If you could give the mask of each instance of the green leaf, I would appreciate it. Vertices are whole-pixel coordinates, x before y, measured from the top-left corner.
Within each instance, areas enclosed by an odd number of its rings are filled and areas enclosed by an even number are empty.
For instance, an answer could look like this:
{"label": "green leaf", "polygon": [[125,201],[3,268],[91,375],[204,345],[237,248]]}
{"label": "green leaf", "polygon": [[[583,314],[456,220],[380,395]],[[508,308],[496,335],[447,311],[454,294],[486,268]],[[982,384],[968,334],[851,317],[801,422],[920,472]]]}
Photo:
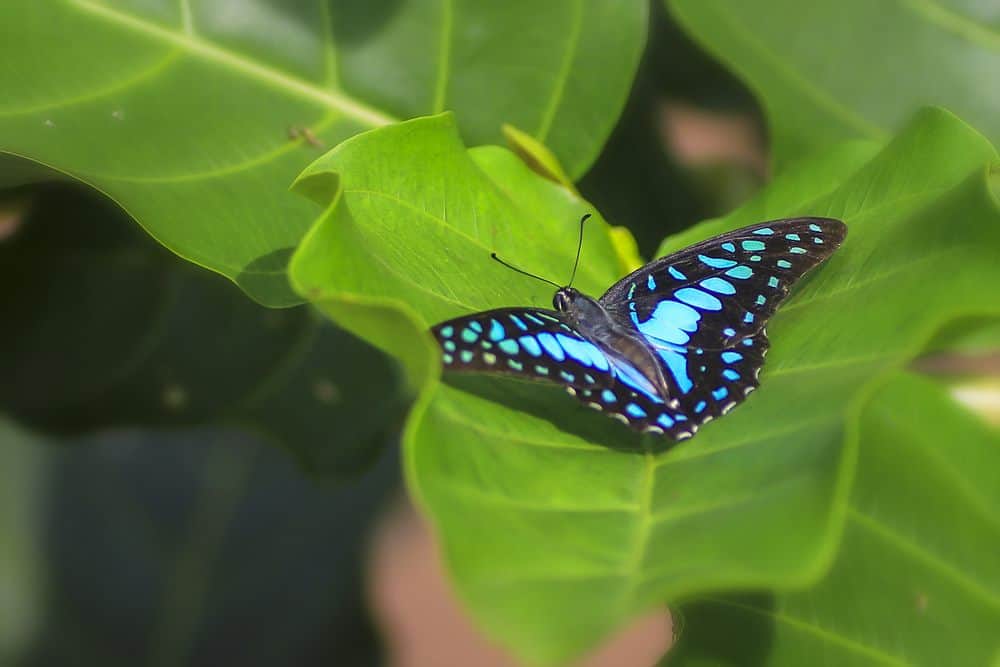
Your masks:
{"label": "green leaf", "polygon": [[683,606],[684,630],[666,665],[726,665],[795,666],[804,664],[869,665],[988,665],[1000,652],[1000,561],[994,556],[1000,546],[1000,485],[996,484],[1000,461],[1000,434],[954,404],[942,388],[916,375],[898,374],[874,394],[862,417],[857,479],[851,494],[842,548],[828,575],[808,592],[774,595],[723,596]]}
{"label": "green leaf", "polygon": [[[874,157],[870,145],[853,145],[799,166],[799,176],[778,182],[744,210],[685,235],[685,242],[765,217],[814,214],[844,217],[852,229],[845,247],[800,289],[769,326],[773,346],[759,392],[733,414],[706,427],[694,441],[665,452],[664,441],[636,436],[602,416],[584,411],[555,388],[490,378],[437,382],[436,347],[424,330],[428,324],[469,311],[516,304],[545,305],[552,290],[487,261],[491,249],[531,270],[559,280],[571,266],[575,221],[587,205],[497,147],[466,151],[449,116],[420,119],[358,136],[340,146],[304,172],[298,186],[318,197],[324,191],[330,207],[299,248],[290,271],[297,289],[343,325],[406,361],[422,394],[409,419],[404,440],[408,482],[436,526],[457,590],[487,631],[530,660],[553,662],[581,653],[631,616],[649,607],[710,589],[803,586],[820,577],[834,556],[853,468],[857,411],[873,379],[908,361],[941,324],[958,315],[1000,312],[998,295],[981,287],[1000,281],[1000,212],[985,175],[996,154],[987,141],[948,113],[929,109]],[[591,294],[600,294],[620,272],[602,220],[589,229],[578,286]]]}
{"label": "green leaf", "polygon": [[915,110],[929,104],[947,106],[995,141],[1000,141],[1000,117],[995,83],[1000,77],[1000,17],[989,3],[955,3],[915,0],[888,2],[821,0],[810,2],[807,8],[792,0],[728,2],[720,0],[666,0],[667,5],[686,30],[754,90],[766,110],[769,121],[773,155],[778,165],[843,139],[856,138],[885,139],[898,129]]}
{"label": "green leaf", "polygon": [[154,237],[178,255],[233,279],[254,298],[270,306],[290,305],[300,300],[287,288],[286,262],[314,217],[308,203],[287,193],[287,184],[317,155],[317,146],[332,145],[360,131],[417,115],[453,109],[466,138],[477,143],[502,141],[501,125],[511,122],[550,146],[575,177],[595,159],[623,104],[644,43],[648,6],[640,0],[479,3],[469,1],[356,3],[349,0],[267,1],[236,5],[219,2],[53,0],[49,2],[8,2],[0,5],[0,23],[8,28],[0,45],[0,89],[0,151],[26,157],[85,182],[117,202]]}
{"label": "green leaf", "polygon": [[123,426],[166,427],[225,422],[265,432],[290,451],[305,467],[325,475],[343,476],[366,467],[378,455],[387,436],[395,428],[407,400],[393,364],[367,344],[324,321],[310,307],[270,311],[246,299],[228,281],[189,264],[178,262],[144,235],[112,206],[78,190],[47,188],[34,192],[34,203],[16,235],[0,245],[0,283],[18,287],[0,292],[4,326],[0,328],[0,363],[5,381],[0,384],[0,410],[39,430],[65,435]]}

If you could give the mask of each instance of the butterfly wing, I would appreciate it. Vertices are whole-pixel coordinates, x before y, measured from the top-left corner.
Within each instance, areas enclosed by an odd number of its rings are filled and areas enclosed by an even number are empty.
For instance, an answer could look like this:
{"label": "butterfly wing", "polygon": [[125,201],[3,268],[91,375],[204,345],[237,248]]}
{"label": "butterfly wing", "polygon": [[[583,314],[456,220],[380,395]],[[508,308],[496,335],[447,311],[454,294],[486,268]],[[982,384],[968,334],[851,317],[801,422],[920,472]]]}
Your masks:
{"label": "butterfly wing", "polygon": [[644,266],[613,285],[599,301],[621,323],[636,328],[660,356],[680,392],[678,398],[686,415],[699,424],[730,410],[757,386],[757,377],[767,349],[766,323],[798,279],[833,253],[845,239],[847,228],[841,221],[827,218],[795,218],[760,223],[709,239]]}
{"label": "butterfly wing", "polygon": [[661,397],[647,379],[626,360],[592,342],[562,319],[558,312],[544,309],[507,308],[482,312],[449,320],[433,326],[431,330],[442,349],[444,366],[448,371],[496,373],[558,383],[587,406],[603,411],[638,430],[666,434],[676,439],[688,437],[693,433],[686,415],[677,404]]}

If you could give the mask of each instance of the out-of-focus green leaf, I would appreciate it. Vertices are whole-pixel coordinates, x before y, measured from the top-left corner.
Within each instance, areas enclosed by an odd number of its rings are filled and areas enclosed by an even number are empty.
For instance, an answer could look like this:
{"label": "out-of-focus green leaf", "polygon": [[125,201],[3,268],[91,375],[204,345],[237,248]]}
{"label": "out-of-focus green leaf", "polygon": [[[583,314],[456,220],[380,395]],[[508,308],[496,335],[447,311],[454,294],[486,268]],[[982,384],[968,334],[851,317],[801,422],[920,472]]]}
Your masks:
{"label": "out-of-focus green leaf", "polygon": [[288,459],[256,438],[222,429],[188,429],[172,433],[111,432],[48,451],[47,485],[37,490],[45,498],[45,545],[34,565],[45,575],[48,591],[41,630],[21,666],[82,665],[168,667],[178,665],[238,665],[252,667],[378,664],[379,644],[364,608],[362,571],[365,542],[378,508],[397,487],[398,457],[388,454],[366,476],[349,485],[328,488],[304,479]]}
{"label": "out-of-focus green leaf", "polygon": [[179,255],[237,281],[252,297],[272,307],[296,303],[285,274],[287,259],[313,219],[308,204],[286,192],[289,183],[322,149],[361,131],[420,114],[454,109],[466,139],[478,143],[502,141],[501,125],[511,122],[552,148],[573,176],[579,176],[596,157],[624,102],[645,38],[648,6],[641,0],[623,0],[482,3],[473,0],[399,1],[308,0],[294,3],[266,0],[252,2],[151,0],[122,2],[103,0],[15,0],[0,4],[0,25],[6,26],[0,45],[0,151],[23,156],[83,181],[116,201],[160,242]]}
{"label": "out-of-focus green leaf", "polygon": [[970,0],[899,0],[885,3],[866,0],[816,0],[806,3],[789,0],[757,0],[734,2],[719,0],[666,0],[669,8],[688,32],[748,83],[757,94],[769,117],[775,161],[782,165],[793,158],[848,138],[888,139],[919,107],[931,104],[947,106],[995,142],[1000,141],[1000,88],[994,84],[1000,77],[1000,4]]}
{"label": "out-of-focus green leaf", "polygon": [[850,499],[842,548],[828,576],[807,592],[775,595],[722,596],[683,606],[684,629],[676,649],[664,663],[671,665],[790,667],[808,664],[826,664],[847,667],[885,665],[989,665],[1000,652],[1000,561],[995,557],[1000,548],[1000,434],[952,403],[945,391],[929,380],[901,373],[879,389],[863,412],[857,478]]}
{"label": "out-of-focus green leaf", "polygon": [[[759,391],[732,415],[708,425],[694,441],[668,451],[662,439],[637,437],[605,417],[582,410],[557,389],[486,377],[438,384],[435,346],[424,327],[445,318],[492,307],[547,304],[552,290],[487,261],[489,250],[559,281],[572,263],[575,222],[588,207],[571,192],[539,176],[501,148],[465,150],[450,117],[421,119],[354,137],[305,170],[298,186],[330,207],[296,253],[291,270],[295,287],[337,321],[405,361],[422,393],[407,425],[405,454],[409,483],[437,528],[458,591],[486,629],[530,660],[554,662],[576,655],[642,609],[709,589],[802,586],[819,578],[834,558],[853,470],[858,410],[872,381],[913,357],[942,324],[958,316],[1000,313],[1000,295],[981,286],[1000,281],[1000,213],[986,174],[997,153],[980,135],[945,111],[922,112],[886,149],[855,143],[807,162],[735,214],[668,241],[666,250],[757,220],[792,215],[829,215],[845,219],[852,230],[844,247],[800,288],[769,326],[772,348]],[[619,275],[619,266],[601,220],[589,229],[578,286],[598,295]]]}
{"label": "out-of-focus green leaf", "polygon": [[340,475],[360,470],[377,457],[386,433],[395,429],[406,401],[393,364],[367,344],[325,322],[309,308],[268,310],[248,300],[221,277],[177,260],[148,239],[111,206],[77,190],[47,188],[35,193],[35,204],[14,236],[0,246],[0,303],[4,324],[0,329],[0,410],[39,430],[65,435],[121,426],[172,427],[202,423],[233,422],[265,432],[291,451],[305,466],[323,474]]}
{"label": "out-of-focus green leaf", "polygon": [[0,418],[0,663],[5,665],[14,664],[38,633],[43,614],[46,592],[42,570],[44,505],[43,490],[46,479],[46,458],[32,437],[17,429],[7,420]]}

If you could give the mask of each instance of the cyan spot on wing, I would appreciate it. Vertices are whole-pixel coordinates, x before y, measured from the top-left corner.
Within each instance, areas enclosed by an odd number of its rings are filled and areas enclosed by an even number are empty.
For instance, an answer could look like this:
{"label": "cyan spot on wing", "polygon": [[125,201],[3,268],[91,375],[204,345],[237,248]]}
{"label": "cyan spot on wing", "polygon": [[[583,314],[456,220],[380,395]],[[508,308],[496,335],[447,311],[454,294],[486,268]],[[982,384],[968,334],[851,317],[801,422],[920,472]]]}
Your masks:
{"label": "cyan spot on wing", "polygon": [[695,288],[687,287],[677,290],[674,294],[675,297],[683,302],[704,310],[718,311],[722,309],[722,302],[714,296],[706,292]]}
{"label": "cyan spot on wing", "polygon": [[777,266],[780,268],[787,269],[791,268],[792,264],[788,261],[783,259],[779,259],[777,262]]}
{"label": "cyan spot on wing", "polygon": [[477,333],[482,333],[483,328],[480,322],[476,321],[472,321],[467,325]]}
{"label": "cyan spot on wing", "polygon": [[439,330],[439,334],[444,338],[449,338],[453,335],[454,331],[453,326],[450,325],[443,327]]}
{"label": "cyan spot on wing", "polygon": [[698,311],[688,305],[680,303],[670,299],[665,299],[659,303],[647,321],[639,323],[637,317],[633,312],[633,320],[640,333],[667,343],[679,345],[687,344],[690,340],[690,334],[697,330],[701,316]]}
{"label": "cyan spot on wing", "polygon": [[657,420],[657,423],[666,429],[668,429],[674,425],[674,420],[668,415],[664,413],[659,416]]}
{"label": "cyan spot on wing", "polygon": [[461,332],[461,336],[462,340],[468,343],[474,343],[478,338],[478,334],[471,328],[466,328]]}
{"label": "cyan spot on wing", "polygon": [[726,271],[725,275],[734,278],[743,280],[749,278],[754,274],[750,267],[744,265],[740,265]]}
{"label": "cyan spot on wing", "polygon": [[656,289],[656,283],[652,274],[649,274],[647,278],[647,287],[650,292]]}
{"label": "cyan spot on wing", "polygon": [[680,271],[671,265],[672,266],[668,266],[668,273],[675,279],[679,281],[683,281],[687,279],[685,275]]}
{"label": "cyan spot on wing", "polygon": [[563,361],[565,358],[565,354],[563,349],[557,341],[554,335],[547,332],[538,334],[537,339],[547,353],[557,361]]}
{"label": "cyan spot on wing", "polygon": [[760,241],[752,240],[748,240],[741,243],[744,250],[749,251],[763,251],[766,247],[764,243]]}
{"label": "cyan spot on wing", "polygon": [[521,319],[517,315],[511,314],[509,316],[510,319],[520,330],[525,331],[527,330],[527,327]]}
{"label": "cyan spot on wing", "polygon": [[731,253],[735,252],[735,246],[732,242],[727,242],[720,245],[725,250]]}
{"label": "cyan spot on wing", "polygon": [[495,319],[491,319],[490,324],[489,338],[493,341],[501,341],[505,336],[505,328]]}
{"label": "cyan spot on wing", "polygon": [[462,362],[467,363],[471,362],[474,356],[470,350],[463,350],[460,354],[460,358]]}
{"label": "cyan spot on wing", "polygon": [[809,229],[814,232],[821,232],[822,230],[820,226],[813,223],[809,223]]}
{"label": "cyan spot on wing", "polygon": [[743,355],[737,352],[731,351],[726,351],[722,353],[721,357],[725,363],[731,364],[742,360]]}
{"label": "cyan spot on wing", "polygon": [[793,254],[806,254],[807,251],[803,248],[801,247],[795,246],[790,248],[790,252]]}
{"label": "cyan spot on wing", "polygon": [[527,336],[521,336],[518,340],[520,344],[529,355],[536,357],[540,356],[542,352],[539,344],[534,337],[526,335]]}
{"label": "cyan spot on wing", "polygon": [[508,339],[502,341],[498,343],[498,347],[504,352],[511,355],[517,354],[519,347],[516,341],[512,339]]}
{"label": "cyan spot on wing", "polygon": [[773,288],[777,288],[779,284],[779,279],[776,277],[772,276],[768,279],[768,283],[769,287]]}
{"label": "cyan spot on wing", "polygon": [[641,418],[646,417],[647,413],[638,405],[634,403],[630,403],[626,406],[625,411],[631,416],[637,418]]}
{"label": "cyan spot on wing", "polygon": [[617,398],[613,391],[608,389],[604,389],[601,394],[602,400],[607,403],[611,403],[616,402]]}
{"label": "cyan spot on wing", "polygon": [[763,235],[771,235],[775,232],[769,227],[765,227],[753,231],[752,234]]}
{"label": "cyan spot on wing", "polygon": [[722,371],[722,376],[731,381],[739,380],[740,374],[733,370],[728,368],[727,368]]}
{"label": "cyan spot on wing", "polygon": [[728,390],[724,387],[720,387],[712,391],[712,396],[717,400],[721,400],[728,396]]}
{"label": "cyan spot on wing", "polygon": [[723,269],[735,266],[737,262],[728,259],[711,257],[699,254],[698,259],[704,264],[712,268]]}
{"label": "cyan spot on wing", "polygon": [[785,239],[795,241],[800,241],[801,239],[799,235],[795,233],[790,233],[785,235]]}
{"label": "cyan spot on wing", "polygon": [[736,293],[736,289],[730,282],[718,277],[711,277],[699,282],[702,287],[717,293],[727,295],[732,295]]}

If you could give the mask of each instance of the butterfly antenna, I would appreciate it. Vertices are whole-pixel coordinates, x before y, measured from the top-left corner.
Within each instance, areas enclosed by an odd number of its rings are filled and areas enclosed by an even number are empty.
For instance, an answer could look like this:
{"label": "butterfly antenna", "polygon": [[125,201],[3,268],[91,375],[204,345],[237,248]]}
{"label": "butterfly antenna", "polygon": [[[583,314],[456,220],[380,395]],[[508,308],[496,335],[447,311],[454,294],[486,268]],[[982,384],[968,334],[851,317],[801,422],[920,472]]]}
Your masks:
{"label": "butterfly antenna", "polygon": [[512,265],[498,257],[494,251],[490,253],[491,258],[504,266],[514,271],[547,283],[554,286],[558,289],[563,288],[556,283],[543,277],[537,275],[526,271]]}
{"label": "butterfly antenna", "polygon": [[574,282],[581,254],[584,229],[584,224],[587,219],[591,217],[590,213],[583,215],[580,221],[580,228],[578,240],[578,246],[576,256],[570,281],[569,281],[568,286],[572,286],[573,282]]}

